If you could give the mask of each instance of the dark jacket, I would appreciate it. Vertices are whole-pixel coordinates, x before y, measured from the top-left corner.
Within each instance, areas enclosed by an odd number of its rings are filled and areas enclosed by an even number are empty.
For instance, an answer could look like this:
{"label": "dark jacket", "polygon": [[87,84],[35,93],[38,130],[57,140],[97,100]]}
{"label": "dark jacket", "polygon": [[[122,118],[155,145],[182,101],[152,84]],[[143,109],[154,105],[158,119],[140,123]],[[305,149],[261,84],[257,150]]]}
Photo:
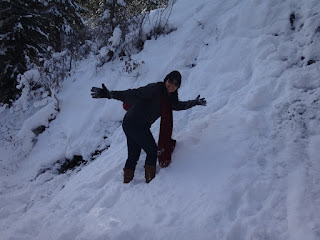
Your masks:
{"label": "dark jacket", "polygon": [[152,83],[140,88],[121,91],[111,91],[111,95],[113,99],[115,99],[133,104],[127,112],[123,120],[124,124],[145,124],[149,127],[159,118],[161,114],[161,110],[160,106],[161,102],[161,94],[165,94],[168,98],[170,103],[173,110],[185,110],[190,108],[196,105],[196,100],[183,101],[179,101],[178,96],[178,92],[168,93],[165,86],[165,82],[159,82],[157,83]]}

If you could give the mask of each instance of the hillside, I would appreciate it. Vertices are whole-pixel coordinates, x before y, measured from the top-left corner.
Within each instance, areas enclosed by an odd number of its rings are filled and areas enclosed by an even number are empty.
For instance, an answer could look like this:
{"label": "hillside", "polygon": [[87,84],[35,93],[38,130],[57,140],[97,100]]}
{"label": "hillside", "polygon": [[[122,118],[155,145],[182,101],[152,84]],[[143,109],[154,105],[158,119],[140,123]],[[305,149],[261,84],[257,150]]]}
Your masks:
{"label": "hillside", "polygon": [[[315,0],[268,0],[264,1],[238,0],[213,1],[207,0],[178,0],[173,9],[169,22],[176,30],[167,35],[146,42],[142,51],[131,58],[139,67],[130,73],[125,72],[126,63],[119,59],[96,68],[97,58],[93,55],[79,63],[73,74],[64,83],[60,93],[29,106],[22,100],[11,109],[1,108],[0,231],[2,239],[105,240],[181,239],[218,240],[262,239],[283,240],[315,240],[320,238],[320,128],[320,61],[320,2]],[[146,153],[141,154],[134,180],[126,185],[122,183],[122,171],[127,155],[126,139],[120,124],[125,113],[119,100],[91,99],[90,89],[103,83],[111,90],[121,90],[143,86],[149,83],[161,81],[173,69],[182,73],[182,85],[179,91],[180,100],[194,99],[199,94],[207,99],[208,105],[174,113],[173,137],[178,142],[169,168],[158,169],[156,178],[149,184],[145,184],[143,167]],[[61,174],[57,172],[62,162],[79,155],[90,163]],[[157,141],[159,132],[159,119],[151,128]],[[31,130],[44,125],[46,130],[37,136]]]}

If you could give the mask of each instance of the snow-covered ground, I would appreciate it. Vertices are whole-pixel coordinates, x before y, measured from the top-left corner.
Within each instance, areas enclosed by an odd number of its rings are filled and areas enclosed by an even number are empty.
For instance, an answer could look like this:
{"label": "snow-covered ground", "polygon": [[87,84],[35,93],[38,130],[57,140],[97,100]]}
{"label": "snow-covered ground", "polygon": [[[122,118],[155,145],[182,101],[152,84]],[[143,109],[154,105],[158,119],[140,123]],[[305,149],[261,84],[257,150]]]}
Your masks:
{"label": "snow-covered ground", "polygon": [[[102,68],[96,69],[97,60],[93,56],[79,63],[75,73],[63,83],[63,89],[53,98],[37,102],[23,111],[18,103],[13,109],[1,108],[0,211],[0,239],[109,240],[175,239],[276,240],[320,240],[320,49],[320,2],[316,0],[264,0],[177,0],[169,21],[177,30],[167,35],[146,42],[143,51],[132,58],[141,65],[130,74],[124,72],[125,62],[118,60],[105,64]],[[119,90],[137,87],[162,80],[171,70],[179,70],[182,74],[182,86],[179,90],[180,100],[194,99],[199,94],[207,99],[207,107],[195,107],[186,111],[174,112],[174,129],[173,136],[177,141],[172,164],[167,168],[158,170],[156,178],[149,184],[144,183],[144,152],[140,158],[134,180],[126,185],[122,183],[122,170],[127,156],[126,139],[121,126],[121,121],[125,113],[119,101],[90,98],[90,88],[104,83],[110,90]],[[86,165],[64,174],[57,174],[58,162],[79,154],[87,161],[97,150],[104,150],[95,160]],[[42,125],[48,128],[37,137],[31,130]],[[159,132],[159,120],[151,127],[156,140]]]}

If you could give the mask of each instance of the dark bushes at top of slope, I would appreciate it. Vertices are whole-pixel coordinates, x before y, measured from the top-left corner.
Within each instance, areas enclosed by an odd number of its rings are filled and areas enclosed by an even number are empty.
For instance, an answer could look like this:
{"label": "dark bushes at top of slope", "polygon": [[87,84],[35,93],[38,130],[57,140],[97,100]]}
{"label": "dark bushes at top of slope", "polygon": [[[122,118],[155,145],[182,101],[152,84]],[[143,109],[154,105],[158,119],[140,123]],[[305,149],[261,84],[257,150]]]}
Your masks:
{"label": "dark bushes at top of slope", "polygon": [[72,52],[82,43],[84,38],[83,33],[84,25],[82,19],[78,13],[79,7],[70,0],[63,3],[57,0],[51,1],[16,0],[14,1],[0,1],[0,25],[1,23],[0,34],[1,41],[0,50],[0,67],[2,70],[0,74],[0,102],[9,104],[19,96],[19,91],[16,87],[17,83],[17,76],[34,67],[41,67],[45,59],[52,57],[48,55],[48,49],[52,49],[55,52],[60,52],[67,49]]}

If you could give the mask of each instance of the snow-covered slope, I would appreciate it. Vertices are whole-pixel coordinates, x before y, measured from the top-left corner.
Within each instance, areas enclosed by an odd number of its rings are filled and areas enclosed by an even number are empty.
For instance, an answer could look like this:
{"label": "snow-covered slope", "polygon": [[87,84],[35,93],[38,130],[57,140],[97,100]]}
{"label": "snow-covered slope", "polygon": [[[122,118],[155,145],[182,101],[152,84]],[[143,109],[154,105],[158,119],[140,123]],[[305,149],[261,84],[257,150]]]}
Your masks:
{"label": "snow-covered slope", "polygon": [[[132,57],[140,66],[129,75],[123,70],[125,63],[119,60],[106,64],[100,69],[95,68],[96,61],[93,56],[80,63],[75,73],[65,81],[61,92],[38,112],[34,107],[27,113],[28,119],[23,123],[17,112],[2,109],[1,116],[1,139],[0,239],[53,239],[57,240],[86,239],[106,240],[151,239],[197,239],[201,240],[280,239],[313,240],[320,239],[320,128],[320,78],[320,2],[316,0],[288,0],[278,1],[226,0],[222,1],[202,0],[179,0],[175,5],[169,23],[178,29],[168,35],[146,42],[143,51]],[[162,80],[171,70],[179,70],[182,74],[182,86],[179,92],[180,100],[193,99],[199,94],[207,99],[207,107],[197,107],[181,112],[174,112],[174,137],[177,141],[172,163],[167,169],[159,169],[156,178],[149,184],[145,183],[143,166],[145,156],[143,152],[137,167],[135,179],[128,185],[122,184],[122,169],[126,159],[126,139],[121,127],[121,121],[125,113],[120,101],[91,99],[90,88],[104,83],[110,90],[117,90],[133,88]],[[102,154],[88,165],[60,175],[55,172],[56,162],[79,155],[88,160],[96,150],[104,150]],[[37,137],[31,131],[35,126],[46,125],[46,130]],[[152,127],[152,132],[157,140],[159,129],[159,120]],[[9,139],[4,135],[10,131],[15,134],[13,139]]]}

